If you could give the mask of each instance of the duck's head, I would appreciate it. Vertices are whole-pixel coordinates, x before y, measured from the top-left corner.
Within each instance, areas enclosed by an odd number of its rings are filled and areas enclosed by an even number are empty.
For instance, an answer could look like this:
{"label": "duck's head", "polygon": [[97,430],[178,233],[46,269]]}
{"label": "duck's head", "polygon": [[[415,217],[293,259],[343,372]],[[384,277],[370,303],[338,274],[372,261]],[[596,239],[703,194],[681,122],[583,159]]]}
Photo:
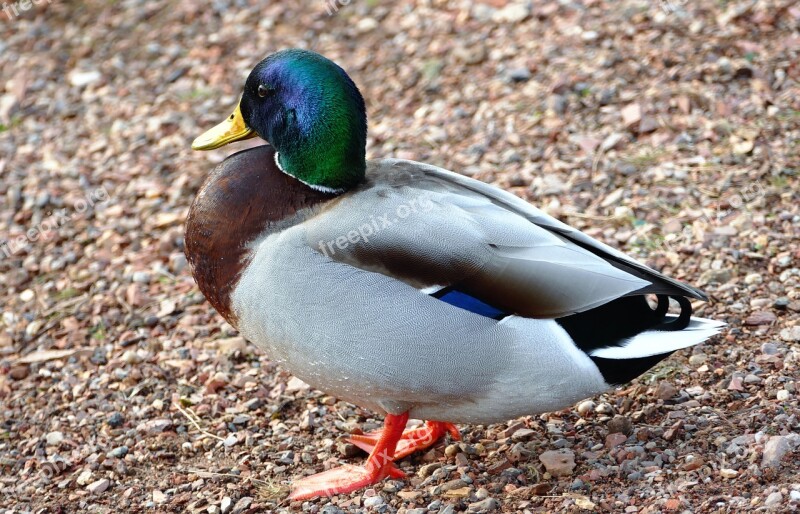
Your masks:
{"label": "duck's head", "polygon": [[316,189],[331,192],[340,192],[351,188],[363,180],[366,166],[365,153],[367,124],[364,100],[355,84],[341,67],[319,54],[307,50],[291,49],[272,54],[259,63],[251,72],[246,81],[240,103],[226,120],[195,139],[191,148],[198,150],[208,150],[218,148],[232,142],[258,136],[268,141],[277,150],[276,161],[281,170]]}

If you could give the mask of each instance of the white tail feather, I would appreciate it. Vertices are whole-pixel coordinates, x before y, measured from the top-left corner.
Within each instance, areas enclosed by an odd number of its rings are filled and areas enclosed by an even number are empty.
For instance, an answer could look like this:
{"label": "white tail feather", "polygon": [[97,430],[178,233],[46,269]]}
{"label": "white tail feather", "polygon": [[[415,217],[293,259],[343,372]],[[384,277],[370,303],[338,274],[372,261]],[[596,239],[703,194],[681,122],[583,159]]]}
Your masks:
{"label": "white tail feather", "polygon": [[[725,323],[709,319],[692,317],[686,329],[678,331],[662,331],[652,330],[643,332],[628,340],[622,345],[595,349],[590,352],[590,356],[611,359],[629,359],[645,357],[666,353],[696,345],[719,333]],[[677,317],[669,315],[665,317],[667,322]]]}

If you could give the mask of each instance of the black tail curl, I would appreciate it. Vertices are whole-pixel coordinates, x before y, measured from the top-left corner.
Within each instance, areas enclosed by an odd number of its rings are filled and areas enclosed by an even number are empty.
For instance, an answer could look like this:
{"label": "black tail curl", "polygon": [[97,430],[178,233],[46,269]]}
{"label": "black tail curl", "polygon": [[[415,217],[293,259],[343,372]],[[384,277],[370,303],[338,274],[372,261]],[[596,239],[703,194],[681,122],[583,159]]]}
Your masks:
{"label": "black tail curl", "polygon": [[680,315],[675,319],[668,322],[663,322],[653,327],[652,330],[667,331],[679,331],[687,328],[691,320],[693,309],[690,301],[686,297],[678,296],[674,296],[658,295],[658,306],[655,312],[659,313],[664,303],[664,310],[661,316],[663,320],[669,307],[669,298],[673,299],[680,305]]}
{"label": "black tail curl", "polygon": [[[658,294],[655,310],[651,307],[645,296],[641,295],[622,297],[593,309],[561,318],[556,320],[566,331],[581,350],[588,354],[598,367],[607,383],[612,384],[623,384],[633,379],[673,352],[641,358],[623,359],[609,359],[591,356],[591,352],[597,349],[623,345],[631,338],[647,330],[672,331],[679,331],[687,328],[691,320],[692,308],[690,301],[684,297],[676,295],[664,295]],[[680,307],[680,312],[677,316],[668,315],[670,298],[674,299]]]}

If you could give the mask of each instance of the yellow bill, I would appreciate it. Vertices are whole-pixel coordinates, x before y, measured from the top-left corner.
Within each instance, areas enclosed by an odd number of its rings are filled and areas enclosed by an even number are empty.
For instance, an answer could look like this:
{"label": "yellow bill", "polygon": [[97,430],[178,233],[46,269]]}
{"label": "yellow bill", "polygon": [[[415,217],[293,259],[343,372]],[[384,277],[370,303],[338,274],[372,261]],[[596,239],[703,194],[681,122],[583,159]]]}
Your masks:
{"label": "yellow bill", "polygon": [[226,120],[207,131],[195,139],[192,144],[192,150],[210,150],[219,148],[229,143],[251,138],[257,135],[252,129],[247,126],[241,114],[240,105],[237,105],[234,111]]}

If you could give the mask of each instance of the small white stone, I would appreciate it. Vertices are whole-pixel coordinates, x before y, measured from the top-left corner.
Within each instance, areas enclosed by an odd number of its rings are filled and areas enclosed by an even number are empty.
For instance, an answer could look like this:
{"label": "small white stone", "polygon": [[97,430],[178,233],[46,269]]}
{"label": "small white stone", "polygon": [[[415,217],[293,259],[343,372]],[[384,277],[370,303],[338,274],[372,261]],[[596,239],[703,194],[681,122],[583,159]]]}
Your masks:
{"label": "small white stone", "polygon": [[92,479],[92,471],[90,470],[84,470],[78,477],[76,481],[78,485],[83,486],[84,486],[90,483]]}
{"label": "small white stone", "polygon": [[167,499],[166,494],[158,489],[154,489],[152,493],[152,497],[153,501],[157,504],[165,503]]}
{"label": "small white stone", "polygon": [[220,507],[221,513],[222,514],[227,514],[230,510],[232,506],[232,500],[231,498],[227,496],[222,499]]}
{"label": "small white stone", "polygon": [[513,23],[518,23],[526,19],[530,14],[530,10],[527,3],[515,3],[507,5],[493,14],[493,21],[500,23],[508,22]]}
{"label": "small white stone", "polygon": [[30,289],[26,289],[20,293],[20,300],[24,302],[28,302],[34,299],[35,295],[34,291]]}
{"label": "small white stone", "polygon": [[592,413],[595,407],[595,403],[590,400],[586,400],[578,404],[576,411],[583,417],[585,417]]}
{"label": "small white stone", "polygon": [[722,468],[719,472],[721,477],[730,479],[735,478],[738,476],[738,472],[735,470],[727,468]]}
{"label": "small white stone", "polygon": [[151,279],[151,275],[145,271],[138,271],[133,273],[132,278],[133,282],[140,283],[149,283]]}
{"label": "small white stone", "polygon": [[379,26],[379,24],[376,20],[372,18],[367,17],[359,20],[356,27],[358,31],[363,33],[368,32],[373,30]]}
{"label": "small white stone", "polygon": [[121,357],[122,361],[128,364],[137,364],[142,361],[141,357],[134,351],[130,350],[126,350]]}
{"label": "small white stone", "polygon": [[607,415],[613,413],[613,408],[610,404],[606,403],[602,403],[598,405],[597,405],[595,409],[595,412],[599,414],[603,414]]}
{"label": "small white stone", "polygon": [[593,31],[589,30],[591,31],[586,31],[581,34],[581,38],[585,41],[589,42],[594,41],[598,39],[599,35],[597,31]]}
{"label": "small white stone", "polygon": [[777,391],[776,395],[776,399],[779,401],[785,401],[789,400],[791,396],[790,392],[784,389]]}
{"label": "small white stone", "polygon": [[384,499],[380,496],[373,496],[364,499],[363,503],[365,507],[369,508],[370,507],[376,507],[380,506],[384,504]]}
{"label": "small white stone", "polygon": [[102,74],[98,71],[94,70],[86,71],[74,70],[69,73],[68,78],[71,84],[76,87],[82,87],[98,81],[102,78]]}
{"label": "small white stone", "polygon": [[110,481],[107,479],[101,479],[94,482],[87,487],[88,491],[94,494],[100,494],[104,492],[108,489],[110,485]]}
{"label": "small white stone", "polygon": [[763,281],[763,277],[758,273],[752,273],[745,276],[744,282],[749,285],[758,284],[762,283]]}
{"label": "small white stone", "polygon": [[59,446],[64,439],[64,436],[62,432],[58,431],[54,431],[46,434],[46,442],[48,446]]}

